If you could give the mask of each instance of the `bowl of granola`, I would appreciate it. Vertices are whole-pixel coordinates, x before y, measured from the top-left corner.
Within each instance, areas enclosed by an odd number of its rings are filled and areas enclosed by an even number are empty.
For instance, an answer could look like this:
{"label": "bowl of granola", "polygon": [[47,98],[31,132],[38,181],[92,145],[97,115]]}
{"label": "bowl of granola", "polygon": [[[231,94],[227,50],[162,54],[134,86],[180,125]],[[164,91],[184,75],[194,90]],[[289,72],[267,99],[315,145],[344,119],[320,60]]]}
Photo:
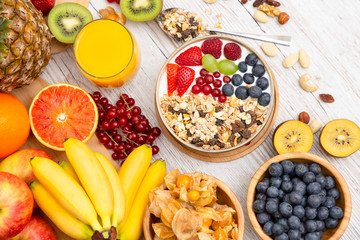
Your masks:
{"label": "bowl of granola", "polygon": [[226,184],[219,180],[209,175],[196,172],[192,173],[183,174],[177,169],[170,172],[165,178],[164,184],[150,191],[149,196],[150,202],[147,208],[143,223],[144,236],[146,240],[159,239],[226,239],[239,240],[243,239],[245,226],[244,215],[240,204],[236,196]]}
{"label": "bowl of granola", "polygon": [[267,126],[275,104],[275,81],[271,70],[266,62],[251,48],[235,38],[220,35],[199,37],[184,44],[169,57],[161,70],[157,81],[155,102],[159,117],[166,131],[181,144],[195,151],[207,153],[218,153],[232,151],[248,144]]}

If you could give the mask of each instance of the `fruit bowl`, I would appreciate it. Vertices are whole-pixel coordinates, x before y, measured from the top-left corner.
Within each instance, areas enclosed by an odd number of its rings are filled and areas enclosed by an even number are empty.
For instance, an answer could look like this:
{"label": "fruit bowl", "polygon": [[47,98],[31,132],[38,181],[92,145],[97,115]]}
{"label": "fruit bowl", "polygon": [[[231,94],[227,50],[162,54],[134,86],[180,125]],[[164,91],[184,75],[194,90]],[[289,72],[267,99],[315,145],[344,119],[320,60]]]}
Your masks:
{"label": "fruit bowl", "polygon": [[343,218],[339,222],[338,226],[333,229],[327,229],[324,233],[321,239],[332,240],[339,239],[345,231],[349,223],[351,215],[352,206],[351,195],[347,183],[339,171],[328,161],[318,156],[312,154],[296,152],[294,153],[287,153],[276,156],[267,161],[256,171],[249,184],[247,196],[247,208],[249,219],[257,234],[264,240],[269,240],[273,239],[265,233],[258,221],[255,213],[253,209],[253,204],[255,199],[256,189],[256,185],[264,178],[269,176],[268,169],[272,163],[279,163],[285,160],[288,160],[299,163],[316,163],[320,165],[322,169],[322,173],[326,176],[332,176],[335,181],[335,187],[340,191],[340,198],[336,202],[336,206],[341,207],[344,212]]}
{"label": "fruit bowl", "polygon": [[[248,144],[265,128],[267,128],[270,117],[274,109],[275,95],[275,80],[268,64],[251,48],[235,38],[225,36],[217,35],[200,37],[188,42],[180,47],[170,56],[161,69],[156,86],[155,104],[163,130],[169,132],[172,137],[179,143],[194,152],[206,153],[225,153],[242,147]],[[168,93],[167,64],[174,64],[179,56],[191,48],[197,47],[201,47],[204,41],[217,38],[223,42],[223,46],[229,43],[237,43],[241,48],[241,58],[232,62],[236,65],[245,61],[246,56],[251,53],[255,54],[258,60],[258,64],[264,67],[264,76],[268,81],[268,87],[264,88],[261,93],[265,93],[270,95],[270,100],[267,105],[262,106],[258,103],[257,98],[248,97],[240,100],[240,95],[235,96],[234,91],[240,87],[245,88],[255,87],[256,81],[260,78],[256,76],[252,83],[246,83],[243,81],[239,86],[231,83],[233,94],[227,96],[225,103],[220,102],[220,97],[212,97],[211,93],[206,96],[203,92],[197,93],[192,92],[192,87],[197,84],[197,78],[200,77],[203,66],[187,66],[193,70],[195,77],[188,89],[181,97],[176,92],[169,96]],[[230,80],[234,74],[238,74],[243,77],[247,73],[251,75],[253,67],[249,65],[244,73],[239,70],[232,74],[222,74],[218,77],[213,73],[215,80],[221,80],[221,87],[217,87],[212,83],[207,84],[219,90],[222,96],[225,92],[221,89],[227,82],[222,79],[228,75]],[[199,129],[205,134],[205,127],[198,128],[197,122],[194,123],[194,118],[211,119],[203,125],[211,130],[201,138],[204,144],[196,142],[199,134],[195,133]],[[235,119],[243,122],[246,127],[245,130],[251,129],[251,136],[233,130]],[[190,109],[194,106],[198,106],[196,110],[189,113],[182,108],[178,109],[173,107],[177,100],[181,106]],[[184,133],[183,129],[177,130],[176,124],[183,124],[191,123],[188,133]],[[218,61],[226,60],[223,51]],[[222,132],[218,129],[224,126],[226,131]],[[209,107],[212,103],[213,109],[206,108],[207,103]],[[180,121],[177,114],[181,114],[182,122]],[[176,120],[174,124],[173,120],[175,115]],[[193,103],[197,100],[200,104]],[[216,108],[221,106],[221,111]],[[226,117],[217,116],[222,114]],[[222,121],[217,122],[218,118]],[[232,113],[231,106],[234,109]],[[239,127],[241,130],[245,127]],[[184,119],[187,117],[191,119]]]}
{"label": "fruit bowl", "polygon": [[[235,217],[235,221],[239,229],[238,234],[237,240],[242,240],[244,236],[245,226],[244,214],[240,203],[233,191],[223,182],[216,178],[215,177],[215,182],[217,186],[217,198],[218,198],[217,202],[220,204],[225,204],[231,207],[236,210]],[[147,207],[144,218],[143,223],[143,227],[144,237],[146,240],[150,240],[154,239],[155,234],[151,225],[156,222],[156,217],[150,213],[149,208]]]}

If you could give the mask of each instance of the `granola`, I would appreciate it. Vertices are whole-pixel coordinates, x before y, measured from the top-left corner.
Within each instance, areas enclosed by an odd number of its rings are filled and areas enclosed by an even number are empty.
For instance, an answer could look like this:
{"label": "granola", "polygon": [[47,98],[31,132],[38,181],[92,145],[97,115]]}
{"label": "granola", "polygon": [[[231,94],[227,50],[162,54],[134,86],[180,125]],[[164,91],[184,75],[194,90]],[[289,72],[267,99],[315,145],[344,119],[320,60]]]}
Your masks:
{"label": "granola", "polygon": [[244,100],[239,99],[235,97],[230,97],[223,103],[219,102],[211,96],[199,95],[191,93],[182,97],[175,95],[171,96],[165,95],[160,99],[160,105],[162,113],[165,117],[166,123],[178,137],[188,143],[193,144],[204,149],[211,150],[228,149],[246,141],[254,134],[259,131],[267,116],[268,112],[268,107],[264,107],[258,104],[257,99],[251,98]]}

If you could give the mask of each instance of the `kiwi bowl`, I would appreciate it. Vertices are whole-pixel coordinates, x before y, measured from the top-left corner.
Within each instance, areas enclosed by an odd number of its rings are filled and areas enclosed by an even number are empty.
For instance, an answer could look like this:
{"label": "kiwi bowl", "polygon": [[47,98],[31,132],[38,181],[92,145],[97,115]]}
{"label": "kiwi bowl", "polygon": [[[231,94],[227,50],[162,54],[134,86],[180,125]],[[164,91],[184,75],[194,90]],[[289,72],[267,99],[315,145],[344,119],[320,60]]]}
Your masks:
{"label": "kiwi bowl", "polygon": [[286,160],[290,160],[291,162],[309,164],[315,163],[320,165],[322,172],[324,176],[331,176],[335,181],[335,187],[339,192],[339,199],[336,200],[336,206],[341,208],[343,211],[343,216],[339,221],[337,227],[332,229],[328,229],[323,232],[322,240],[333,240],[340,239],[349,224],[352,208],[352,202],[349,188],[344,178],[338,170],[328,161],[318,156],[308,153],[294,152],[296,153],[287,153],[276,156],[267,161],[256,171],[249,184],[247,196],[247,208],[249,219],[257,234],[264,240],[271,240],[273,238],[266,234],[261,224],[258,222],[257,215],[254,210],[253,204],[256,199],[257,188],[257,184],[267,177],[271,177],[268,171],[271,164],[276,163],[280,163]]}
{"label": "kiwi bowl", "polygon": [[[260,144],[270,132],[264,130],[272,127],[274,116],[274,109],[276,105],[277,87],[275,78],[269,66],[261,56],[253,49],[244,43],[235,38],[222,35],[205,36],[196,38],[184,44],[173,53],[167,60],[160,71],[156,87],[155,98],[155,104],[160,125],[164,132],[176,146],[179,145],[190,152],[198,154],[193,157],[204,155],[222,153],[228,153],[246,146],[257,143]],[[241,58],[233,61],[236,66],[236,72],[228,75],[220,72],[218,77],[214,76],[214,81],[218,80],[222,81],[220,87],[215,87],[213,83],[207,84],[219,91],[223,95],[223,86],[232,84],[233,94],[227,95],[227,99],[225,103],[221,103],[218,97],[213,97],[215,103],[212,109],[206,109],[207,102],[201,99],[207,100],[211,99],[212,94],[207,95],[203,92],[196,94],[191,90],[197,84],[197,78],[202,77],[203,65],[189,66],[185,68],[191,68],[194,73],[194,79],[183,95],[180,96],[176,91],[171,95],[168,91],[168,71],[167,66],[172,64],[180,66],[179,69],[184,68],[177,59],[187,53],[188,50],[194,48],[200,49],[204,42],[213,39],[219,39],[222,43],[223,49],[225,49],[224,45],[231,43],[237,44],[241,49]],[[269,102],[264,106],[260,106],[261,112],[256,108],[247,106],[253,104],[259,106],[258,99],[248,96],[242,100],[235,93],[237,88],[241,87],[247,89],[257,85],[257,80],[262,77],[256,77],[250,83],[242,80],[240,84],[233,84],[232,77],[237,74],[243,79],[245,74],[253,77],[252,72],[253,66],[247,65],[247,70],[242,72],[238,70],[238,66],[241,62],[245,63],[246,57],[250,54],[256,57],[257,65],[262,65],[264,72],[262,76],[268,80],[268,86],[262,90],[262,94],[266,94],[270,96]],[[194,124],[193,117],[198,118],[207,119],[213,117],[209,122],[205,123],[210,130],[203,143],[194,141],[198,136],[194,132],[202,129]],[[234,130],[235,125],[231,125],[228,121],[231,117],[234,124],[235,119],[238,120],[239,126],[246,125],[247,130],[252,126],[250,135],[242,134],[238,130]],[[237,101],[245,105],[240,107],[236,105],[231,111],[238,111],[230,117],[222,117],[217,115],[226,114],[230,115],[229,113],[218,109],[228,109],[226,103],[232,104]],[[200,104],[196,105],[196,111],[183,109],[190,105],[193,96],[199,96],[198,100]],[[177,129],[177,125],[185,125],[188,123],[192,123],[184,129],[189,131],[182,131]],[[227,60],[223,50],[220,57],[216,61],[222,62]],[[219,129],[222,125],[225,128],[227,133],[218,133]],[[239,157],[239,155],[235,158],[220,161],[228,161]],[[179,102],[179,106],[174,106],[175,102]],[[261,132],[263,136],[256,138]],[[228,81],[222,80],[228,76]],[[198,110],[199,116],[194,115]],[[253,114],[258,111],[260,115]]]}

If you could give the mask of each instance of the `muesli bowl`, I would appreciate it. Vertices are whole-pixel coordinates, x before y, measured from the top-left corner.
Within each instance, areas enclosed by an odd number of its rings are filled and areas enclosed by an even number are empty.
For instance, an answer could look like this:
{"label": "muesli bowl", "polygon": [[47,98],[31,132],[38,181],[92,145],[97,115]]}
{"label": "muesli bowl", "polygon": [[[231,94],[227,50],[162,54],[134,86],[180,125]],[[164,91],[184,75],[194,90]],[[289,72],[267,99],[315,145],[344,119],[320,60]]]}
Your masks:
{"label": "muesli bowl", "polygon": [[[231,151],[242,147],[249,144],[271,122],[269,120],[274,108],[275,94],[274,78],[271,69],[258,53],[248,46],[235,38],[220,35],[200,37],[186,43],[179,48],[170,56],[161,69],[157,82],[155,99],[156,107],[163,125],[173,138],[186,147],[192,150],[205,153],[218,153]],[[206,95],[202,93],[194,94],[192,91],[192,87],[197,84],[197,80],[203,68],[202,66],[186,66],[193,69],[195,74],[194,80],[186,92],[180,97],[176,91],[169,97],[168,90],[167,68],[168,64],[176,64],[177,57],[193,47],[201,47],[204,41],[210,39],[220,39],[223,43],[222,47],[229,43],[235,43],[239,45],[241,49],[241,58],[233,61],[237,66],[240,62],[244,62],[247,55],[251,53],[255,54],[258,60],[257,65],[262,65],[265,71],[262,77],[268,79],[268,87],[261,92],[270,95],[270,101],[265,105],[260,105],[258,99],[250,97],[243,99],[237,98],[235,94],[227,97],[225,102],[220,102],[218,97],[213,97],[212,94]],[[261,77],[255,77],[252,84],[246,83],[243,80],[241,85],[234,86],[234,93],[240,87],[249,89],[250,87],[255,86],[257,81]],[[239,69],[236,73],[243,77],[245,74],[251,75],[253,66],[247,66],[247,71],[241,73]],[[223,73],[219,78],[222,82],[221,90],[226,83],[222,80],[225,76]],[[218,61],[225,60],[224,52],[223,50]]]}

